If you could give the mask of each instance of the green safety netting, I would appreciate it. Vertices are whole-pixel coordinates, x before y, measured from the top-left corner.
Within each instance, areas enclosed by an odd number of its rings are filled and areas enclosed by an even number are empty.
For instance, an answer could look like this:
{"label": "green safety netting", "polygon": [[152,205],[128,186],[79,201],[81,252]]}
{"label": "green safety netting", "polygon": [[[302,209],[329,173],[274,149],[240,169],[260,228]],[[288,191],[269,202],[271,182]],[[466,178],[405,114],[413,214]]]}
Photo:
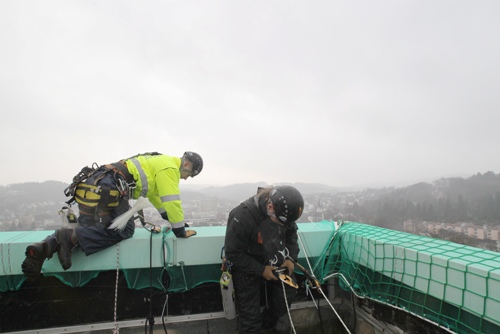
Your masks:
{"label": "green safety netting", "polygon": [[435,323],[442,327],[458,333],[500,333],[500,253],[485,250],[455,243],[353,222],[341,222],[340,226],[329,244],[325,249],[324,256],[314,271],[317,277],[324,281],[336,277],[343,288],[351,291],[361,298],[366,298],[404,310]]}
{"label": "green safety netting", "polygon": [[178,266],[162,268],[152,268],[152,282],[149,269],[127,269],[123,271],[129,288],[139,290],[149,288],[151,283],[151,287],[164,291],[173,292],[178,292],[187,291],[199,285],[210,282],[219,282],[221,274],[220,265],[203,265],[199,266]]}
{"label": "green safety netting", "polygon": [[211,282],[219,282],[221,275],[221,264],[216,265],[206,265],[183,267],[182,266],[170,267],[168,269],[169,276],[171,281],[168,290],[174,292],[187,290],[195,287],[201,284]]}

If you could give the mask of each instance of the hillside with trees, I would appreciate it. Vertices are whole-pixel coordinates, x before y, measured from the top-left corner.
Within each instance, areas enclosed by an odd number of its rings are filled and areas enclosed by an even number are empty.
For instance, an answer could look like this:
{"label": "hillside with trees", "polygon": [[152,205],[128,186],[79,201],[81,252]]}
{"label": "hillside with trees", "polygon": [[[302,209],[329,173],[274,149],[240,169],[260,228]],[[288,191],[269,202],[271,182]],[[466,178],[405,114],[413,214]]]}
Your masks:
{"label": "hillside with trees", "polygon": [[431,183],[420,183],[402,188],[367,189],[357,194],[357,200],[344,208],[345,213],[356,220],[383,227],[400,229],[402,222],[408,219],[448,223],[461,222],[472,222],[478,224],[500,225],[500,174],[488,172],[484,174],[479,173],[467,179],[459,178],[444,178]]}

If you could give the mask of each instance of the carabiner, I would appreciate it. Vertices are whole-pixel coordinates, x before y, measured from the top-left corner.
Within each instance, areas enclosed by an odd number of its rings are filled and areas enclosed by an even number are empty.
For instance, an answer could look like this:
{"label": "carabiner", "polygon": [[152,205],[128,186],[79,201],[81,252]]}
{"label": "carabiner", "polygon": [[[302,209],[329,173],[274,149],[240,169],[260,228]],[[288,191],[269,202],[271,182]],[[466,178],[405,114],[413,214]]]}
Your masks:
{"label": "carabiner", "polygon": [[284,261],[289,258],[289,251],[287,247],[285,247],[282,251],[278,251],[278,253],[280,253],[283,257],[283,261]]}

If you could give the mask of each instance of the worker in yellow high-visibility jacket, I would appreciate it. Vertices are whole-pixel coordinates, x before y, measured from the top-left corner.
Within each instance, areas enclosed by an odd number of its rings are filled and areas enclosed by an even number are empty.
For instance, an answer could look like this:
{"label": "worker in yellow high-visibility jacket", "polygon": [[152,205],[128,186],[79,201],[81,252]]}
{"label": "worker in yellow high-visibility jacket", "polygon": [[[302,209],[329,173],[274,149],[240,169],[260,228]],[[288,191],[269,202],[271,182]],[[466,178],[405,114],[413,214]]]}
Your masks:
{"label": "worker in yellow high-visibility jacket", "polygon": [[165,220],[169,221],[177,238],[189,238],[197,233],[193,230],[186,230],[179,188],[180,178],[185,180],[199,174],[203,168],[203,161],[200,155],[194,152],[188,151],[181,157],[170,156],[154,152],[141,154],[120,161],[112,164],[103,165],[96,169],[84,168],[75,178],[83,176],[82,181],[75,181],[68,188],[73,187],[71,191],[65,190],[67,196],[72,195],[79,207],[78,226],[73,229],[59,229],[41,242],[28,246],[25,253],[26,257],[22,265],[23,273],[31,280],[38,278],[45,259],[50,258],[57,251],[59,260],[64,270],[71,268],[71,253],[74,247],[79,245],[85,253],[89,255],[114,245],[122,240],[132,237],[135,230],[135,219],[132,215],[121,229],[113,229],[109,228],[114,219],[127,212],[130,208],[129,199],[137,199],[142,196],[148,198]]}
{"label": "worker in yellow high-visibility jacket", "polygon": [[135,180],[136,186],[132,196],[135,200],[140,196],[147,197],[159,212],[164,219],[169,221],[176,236],[179,237],[191,236],[194,231],[185,231],[184,213],[181,204],[179,185],[179,180],[195,176],[200,173],[203,166],[202,158],[194,152],[186,152],[183,158],[173,157],[162,155],[140,155],[129,159],[125,161],[128,170]]}

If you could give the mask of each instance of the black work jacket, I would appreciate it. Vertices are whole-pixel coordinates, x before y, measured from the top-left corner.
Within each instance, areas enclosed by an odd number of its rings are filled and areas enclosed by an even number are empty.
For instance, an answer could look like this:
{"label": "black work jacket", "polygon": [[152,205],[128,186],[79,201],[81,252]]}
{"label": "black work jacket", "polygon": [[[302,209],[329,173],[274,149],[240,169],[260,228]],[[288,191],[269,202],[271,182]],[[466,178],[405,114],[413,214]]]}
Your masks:
{"label": "black work jacket", "polygon": [[245,272],[249,274],[260,276],[263,272],[266,265],[271,265],[273,261],[276,261],[272,264],[278,267],[286,260],[280,252],[287,248],[291,257],[297,259],[299,248],[297,242],[297,233],[298,227],[294,221],[286,225],[272,222],[265,212],[265,204],[261,208],[257,202],[259,198],[251,197],[243,202],[231,211],[229,215],[225,239],[225,256],[233,265],[232,269]]}

